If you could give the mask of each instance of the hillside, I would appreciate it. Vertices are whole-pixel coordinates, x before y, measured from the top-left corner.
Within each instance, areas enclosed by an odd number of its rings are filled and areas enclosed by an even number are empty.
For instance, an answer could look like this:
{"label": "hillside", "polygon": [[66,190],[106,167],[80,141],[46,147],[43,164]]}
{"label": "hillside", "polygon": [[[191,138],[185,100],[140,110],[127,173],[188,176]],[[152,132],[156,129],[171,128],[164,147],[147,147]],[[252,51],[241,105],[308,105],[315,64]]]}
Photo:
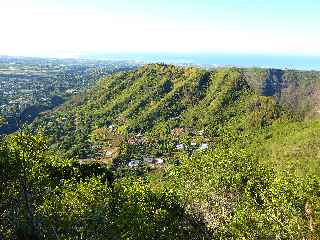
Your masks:
{"label": "hillside", "polygon": [[112,128],[113,132],[125,138],[133,137],[138,134],[149,135],[160,135],[166,138],[170,137],[170,132],[176,128],[182,128],[185,133],[189,133],[204,130],[211,139],[227,126],[238,134],[252,129],[269,125],[274,121],[280,118],[300,120],[319,117],[320,73],[316,72],[283,71],[279,70],[245,69],[226,68],[209,71],[196,68],[182,68],[171,66],[155,64],[146,66],[133,71],[117,74],[101,80],[96,86],[57,109],[51,114],[46,114],[34,125],[39,126],[44,123],[44,131],[50,138],[50,142],[67,151],[70,156],[77,156],[81,158],[87,158],[92,156],[92,142],[90,137],[97,129]]}
{"label": "hillside", "polygon": [[320,91],[320,73],[285,70],[221,68],[210,70],[177,67],[172,65],[152,64],[127,72],[118,73],[100,80],[96,85],[52,111],[44,113],[32,124],[32,133],[25,130],[4,138],[0,146],[1,196],[5,203],[1,208],[0,229],[5,237],[23,236],[19,239],[36,239],[32,237],[68,239],[318,239],[320,235],[320,127],[318,98]]}
{"label": "hillside", "polygon": [[320,81],[320,73],[313,71],[277,70],[273,69],[269,70],[253,69],[246,69],[245,73],[248,83],[255,89],[257,93],[266,96],[274,96],[278,102],[286,107],[287,109],[300,115],[301,119],[306,118],[312,118],[316,116],[319,117]]}

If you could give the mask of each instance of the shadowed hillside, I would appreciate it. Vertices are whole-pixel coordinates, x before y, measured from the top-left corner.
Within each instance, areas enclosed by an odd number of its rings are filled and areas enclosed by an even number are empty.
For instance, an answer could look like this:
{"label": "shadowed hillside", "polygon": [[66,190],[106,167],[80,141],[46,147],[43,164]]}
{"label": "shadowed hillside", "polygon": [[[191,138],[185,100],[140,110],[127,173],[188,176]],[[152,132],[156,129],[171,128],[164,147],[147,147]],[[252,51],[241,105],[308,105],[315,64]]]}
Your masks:
{"label": "shadowed hillside", "polygon": [[277,101],[288,110],[298,115],[302,119],[306,117],[319,117],[320,76],[320,72],[308,71],[282,70],[277,70],[245,69],[245,75],[248,82],[257,93],[266,96],[275,96]]}
{"label": "shadowed hillside", "polygon": [[89,137],[96,128],[112,127],[118,134],[125,136],[135,133],[151,133],[162,125],[162,129],[173,129],[177,127],[182,127],[192,131],[205,129],[209,135],[217,135],[222,126],[227,125],[235,130],[242,131],[271,124],[275,120],[285,116],[301,120],[307,118],[320,116],[318,103],[320,87],[320,74],[316,72],[284,71],[280,70],[248,69],[225,68],[208,71],[196,68],[183,68],[167,65],[153,64],[128,72],[116,74],[112,76],[101,80],[96,86],[58,108],[52,113],[45,114],[36,122],[35,126],[44,125],[45,132],[50,136],[50,142],[68,151],[71,155],[86,158],[92,156],[92,145]]}

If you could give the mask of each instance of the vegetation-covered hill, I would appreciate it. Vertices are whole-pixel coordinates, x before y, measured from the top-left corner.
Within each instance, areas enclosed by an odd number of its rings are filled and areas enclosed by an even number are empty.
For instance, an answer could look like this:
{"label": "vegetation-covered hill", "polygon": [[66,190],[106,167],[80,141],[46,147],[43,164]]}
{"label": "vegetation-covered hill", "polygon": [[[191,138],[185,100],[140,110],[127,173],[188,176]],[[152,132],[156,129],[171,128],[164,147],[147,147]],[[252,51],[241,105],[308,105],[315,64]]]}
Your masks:
{"label": "vegetation-covered hill", "polygon": [[300,120],[319,116],[320,72],[308,72],[273,70],[224,68],[210,71],[196,68],[181,68],[170,65],[153,64],[143,67],[133,71],[116,74],[100,81],[96,86],[57,109],[52,113],[46,114],[36,123],[37,127],[44,123],[44,131],[50,138],[51,143],[57,144],[58,148],[65,150],[72,156],[77,156],[81,158],[88,158],[93,156],[92,147],[92,136],[96,131],[110,127],[118,134],[124,137],[134,137],[138,134],[149,135],[160,135],[164,138],[170,138],[172,129],[181,128],[187,135],[203,129],[210,138],[220,134],[219,131],[227,127],[233,129],[234,135],[269,125],[276,120]]}
{"label": "vegetation-covered hill", "polygon": [[277,70],[247,69],[245,72],[246,78],[248,82],[257,92],[259,94],[266,96],[275,96],[276,100],[291,111],[299,115],[301,119],[306,118],[312,118],[320,114],[319,110],[320,108],[319,102],[320,92],[320,73],[313,71]]}
{"label": "vegetation-covered hill", "polygon": [[[182,68],[169,65],[151,64],[133,71],[115,74],[100,81],[97,85],[51,112],[44,113],[31,127],[41,135],[22,132],[4,138],[0,148],[1,198],[5,204],[1,205],[1,236],[23,239],[187,239],[318,239],[320,235],[320,126],[318,101],[320,90],[320,73],[276,70],[224,68],[209,70],[194,68]],[[99,164],[94,160],[99,160],[106,164]]]}

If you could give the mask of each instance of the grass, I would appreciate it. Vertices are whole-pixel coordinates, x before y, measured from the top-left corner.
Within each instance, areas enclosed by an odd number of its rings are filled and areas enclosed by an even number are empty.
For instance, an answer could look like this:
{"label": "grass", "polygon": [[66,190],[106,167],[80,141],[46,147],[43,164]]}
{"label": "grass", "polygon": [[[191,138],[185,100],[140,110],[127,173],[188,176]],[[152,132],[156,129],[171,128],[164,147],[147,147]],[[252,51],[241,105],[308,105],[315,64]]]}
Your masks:
{"label": "grass", "polygon": [[274,124],[271,128],[264,130],[263,134],[258,135],[252,146],[256,155],[261,159],[262,163],[270,165],[279,171],[293,171],[299,175],[318,175],[320,171],[320,120],[312,121],[289,123]]}

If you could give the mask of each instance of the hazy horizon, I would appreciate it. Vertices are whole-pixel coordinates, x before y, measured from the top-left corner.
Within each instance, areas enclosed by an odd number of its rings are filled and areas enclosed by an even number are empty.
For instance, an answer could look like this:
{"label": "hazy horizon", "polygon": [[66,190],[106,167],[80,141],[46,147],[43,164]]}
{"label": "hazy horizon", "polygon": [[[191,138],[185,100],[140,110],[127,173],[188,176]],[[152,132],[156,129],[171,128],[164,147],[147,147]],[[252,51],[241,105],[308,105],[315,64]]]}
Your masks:
{"label": "hazy horizon", "polygon": [[320,57],[316,56],[297,55],[255,54],[236,54],[202,53],[134,53],[90,53],[84,54],[75,58],[48,57],[26,56],[18,56],[0,55],[0,59],[4,57],[13,58],[35,58],[46,59],[46,58],[59,60],[68,59],[77,61],[79,60],[96,62],[97,61],[131,62],[137,64],[160,63],[179,65],[188,65],[206,67],[220,67],[259,68],[287,69],[298,70],[313,70],[320,71]]}
{"label": "hazy horizon", "polygon": [[260,0],[254,2],[246,0],[221,1],[205,0],[200,0],[196,2],[189,0],[178,0],[174,1],[162,0],[138,0],[134,1],[124,0],[93,0],[89,1],[61,0],[9,0],[1,2],[0,15],[0,20],[3,24],[0,42],[0,55],[71,58],[76,58],[85,54],[104,53],[110,54],[119,53],[170,53],[197,54],[201,53],[218,54],[240,54],[314,56],[320,56],[320,32],[316,30],[320,21],[320,2],[309,0],[304,1],[292,0],[279,1],[273,0],[267,2]]}

